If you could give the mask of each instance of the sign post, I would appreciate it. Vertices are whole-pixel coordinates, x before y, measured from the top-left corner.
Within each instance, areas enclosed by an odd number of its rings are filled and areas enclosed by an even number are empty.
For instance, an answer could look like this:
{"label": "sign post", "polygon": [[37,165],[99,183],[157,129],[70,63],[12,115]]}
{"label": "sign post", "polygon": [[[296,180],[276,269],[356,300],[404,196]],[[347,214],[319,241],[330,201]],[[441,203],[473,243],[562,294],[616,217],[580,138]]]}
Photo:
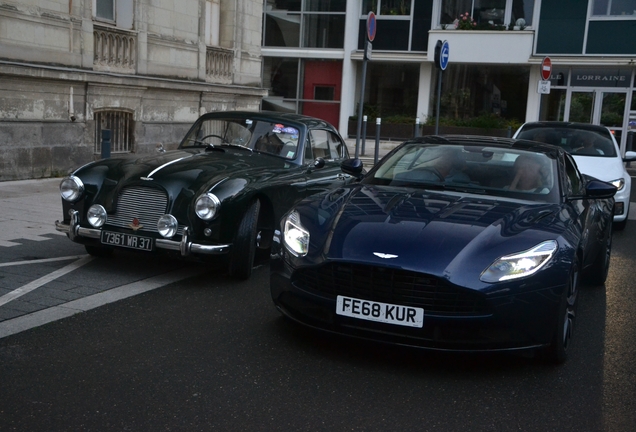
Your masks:
{"label": "sign post", "polygon": [[438,40],[435,49],[434,58],[435,64],[439,71],[438,74],[438,83],[436,115],[435,135],[439,134],[440,100],[441,102],[441,91],[443,72],[448,66],[450,56],[449,51],[449,45],[448,41],[443,41]]}
{"label": "sign post", "polygon": [[550,79],[552,71],[552,63],[550,58],[546,56],[542,61],[541,66],[541,71],[540,69],[542,79],[539,81],[538,90],[537,90],[539,94],[550,94],[550,86],[551,84]]}
{"label": "sign post", "polygon": [[[365,88],[367,62],[371,57],[372,45],[371,43],[375,38],[377,27],[376,17],[373,12],[369,12],[367,19],[367,36],[365,40],[364,47],[362,78],[358,109],[358,121],[356,139],[355,156],[356,160],[359,156],[361,131],[362,127],[363,111]],[[365,134],[366,136],[366,129]]]}

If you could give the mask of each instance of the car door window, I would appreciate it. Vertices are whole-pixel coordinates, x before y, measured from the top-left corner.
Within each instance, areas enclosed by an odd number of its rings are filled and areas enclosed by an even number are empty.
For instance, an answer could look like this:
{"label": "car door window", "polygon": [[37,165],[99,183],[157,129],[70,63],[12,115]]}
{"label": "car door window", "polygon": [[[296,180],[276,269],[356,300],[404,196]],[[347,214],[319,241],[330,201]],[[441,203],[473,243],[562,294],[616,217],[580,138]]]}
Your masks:
{"label": "car door window", "polygon": [[574,162],[569,154],[565,154],[565,158],[566,180],[566,193],[570,195],[578,195],[582,194],[583,182]]}
{"label": "car door window", "polygon": [[312,130],[310,133],[310,140],[314,158],[330,159],[329,140],[326,130]]}

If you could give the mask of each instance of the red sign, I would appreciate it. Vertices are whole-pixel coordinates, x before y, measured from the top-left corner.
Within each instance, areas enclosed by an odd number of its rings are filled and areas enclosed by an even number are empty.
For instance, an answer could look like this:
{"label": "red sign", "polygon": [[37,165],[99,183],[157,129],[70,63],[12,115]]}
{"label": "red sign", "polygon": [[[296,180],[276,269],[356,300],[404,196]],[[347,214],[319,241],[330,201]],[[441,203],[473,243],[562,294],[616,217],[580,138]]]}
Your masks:
{"label": "red sign", "polygon": [[374,13],[369,11],[367,21],[367,37],[370,42],[374,42],[373,41],[375,37],[377,28],[376,17]]}
{"label": "red sign", "polygon": [[542,62],[541,65],[541,75],[543,80],[549,80],[551,76],[552,69],[552,65],[551,61],[549,57],[545,57]]}

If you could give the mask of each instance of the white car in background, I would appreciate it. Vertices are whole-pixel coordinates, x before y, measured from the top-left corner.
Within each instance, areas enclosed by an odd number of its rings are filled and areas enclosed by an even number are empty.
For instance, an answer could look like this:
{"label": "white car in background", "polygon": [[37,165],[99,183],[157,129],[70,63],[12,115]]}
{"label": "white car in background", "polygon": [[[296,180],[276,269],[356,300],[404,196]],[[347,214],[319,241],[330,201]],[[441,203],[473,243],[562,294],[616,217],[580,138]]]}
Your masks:
{"label": "white car in background", "polygon": [[589,175],[603,181],[611,183],[617,187],[618,191],[615,196],[614,221],[614,229],[619,230],[624,229],[627,223],[630,203],[631,178],[625,167],[624,162],[636,161],[636,151],[626,151],[625,157],[621,157],[620,150],[615,138],[607,127],[582,123],[560,122],[553,122],[529,122],[522,125],[514,134],[513,138],[537,141],[560,146],[572,155],[581,173]]}

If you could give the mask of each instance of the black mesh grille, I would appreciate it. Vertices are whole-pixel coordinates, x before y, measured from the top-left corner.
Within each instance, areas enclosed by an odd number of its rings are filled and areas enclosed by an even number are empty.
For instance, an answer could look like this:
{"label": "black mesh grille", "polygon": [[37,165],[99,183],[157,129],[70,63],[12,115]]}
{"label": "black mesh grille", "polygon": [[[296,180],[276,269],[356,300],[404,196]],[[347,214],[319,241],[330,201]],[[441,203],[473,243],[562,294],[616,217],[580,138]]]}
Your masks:
{"label": "black mesh grille", "polygon": [[456,287],[443,279],[411,271],[347,263],[330,263],[322,266],[302,269],[295,272],[292,277],[292,283],[299,288],[333,298],[340,295],[380,302],[421,307],[429,314],[460,316],[483,315],[489,313],[484,297],[478,292]]}

